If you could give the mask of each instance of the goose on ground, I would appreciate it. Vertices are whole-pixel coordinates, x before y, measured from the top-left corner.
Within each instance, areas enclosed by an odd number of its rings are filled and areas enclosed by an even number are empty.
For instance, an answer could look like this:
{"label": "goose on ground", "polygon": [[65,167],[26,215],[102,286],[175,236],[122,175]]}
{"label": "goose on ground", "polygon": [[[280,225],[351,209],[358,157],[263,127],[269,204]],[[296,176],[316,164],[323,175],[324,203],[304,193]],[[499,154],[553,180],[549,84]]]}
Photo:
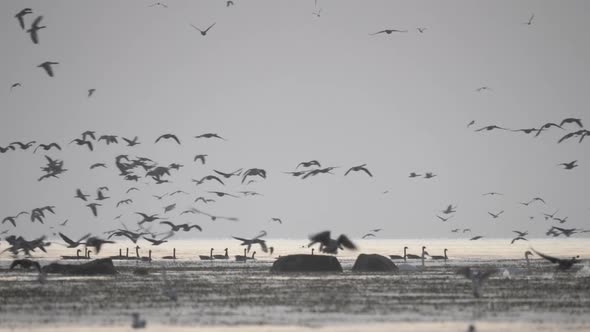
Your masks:
{"label": "goose on ground", "polygon": [[208,256],[203,255],[199,255],[199,258],[202,260],[213,260],[213,253],[214,249],[212,247],[210,250],[210,255]]}
{"label": "goose on ground", "polygon": [[444,256],[437,255],[431,256],[430,255],[431,259],[438,260],[444,260],[444,261],[448,260],[447,251],[449,250],[445,248],[444,251]]}
{"label": "goose on ground", "polygon": [[76,256],[61,256],[61,258],[65,260],[69,260],[80,259],[80,252],[82,251],[81,249],[77,249],[76,254]]}
{"label": "goose on ground", "polygon": [[406,258],[407,255],[406,255],[408,247],[406,245],[404,248],[404,254],[403,256],[395,255],[389,255],[390,259],[395,260],[399,260],[403,259],[404,261],[408,260]]}
{"label": "goose on ground", "polygon": [[176,258],[176,253],[175,255],[176,250],[177,249],[173,248],[173,255],[171,256],[165,256],[161,258],[164,259],[170,259],[175,260]]}
{"label": "goose on ground", "polygon": [[225,253],[224,255],[213,255],[213,258],[216,259],[229,259],[228,250],[228,248],[226,248],[224,249]]}
{"label": "goose on ground", "polygon": [[[407,254],[406,253],[406,258],[409,259],[421,259],[422,257],[421,255]],[[423,254],[426,248],[424,245],[422,248],[422,249]]]}

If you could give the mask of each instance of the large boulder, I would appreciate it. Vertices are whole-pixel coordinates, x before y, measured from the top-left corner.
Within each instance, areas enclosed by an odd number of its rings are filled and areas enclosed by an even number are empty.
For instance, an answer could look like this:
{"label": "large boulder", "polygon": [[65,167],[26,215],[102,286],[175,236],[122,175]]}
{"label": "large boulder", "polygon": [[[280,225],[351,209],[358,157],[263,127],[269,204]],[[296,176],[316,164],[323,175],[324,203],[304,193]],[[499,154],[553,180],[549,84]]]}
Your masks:
{"label": "large boulder", "polygon": [[307,255],[302,254],[298,255],[291,255],[280,257],[275,261],[271,269],[271,272],[342,272],[343,270],[337,258],[333,256],[321,255]]}
{"label": "large boulder", "polygon": [[116,270],[111,259],[109,258],[105,258],[103,259],[98,259],[85,263],[77,265],[78,264],[68,264],[52,263],[42,268],[44,273],[59,273],[63,274],[84,275],[110,275],[117,274]]}
{"label": "large boulder", "polygon": [[394,272],[398,270],[397,266],[388,258],[384,256],[376,254],[360,254],[354,264],[352,270],[354,272]]}

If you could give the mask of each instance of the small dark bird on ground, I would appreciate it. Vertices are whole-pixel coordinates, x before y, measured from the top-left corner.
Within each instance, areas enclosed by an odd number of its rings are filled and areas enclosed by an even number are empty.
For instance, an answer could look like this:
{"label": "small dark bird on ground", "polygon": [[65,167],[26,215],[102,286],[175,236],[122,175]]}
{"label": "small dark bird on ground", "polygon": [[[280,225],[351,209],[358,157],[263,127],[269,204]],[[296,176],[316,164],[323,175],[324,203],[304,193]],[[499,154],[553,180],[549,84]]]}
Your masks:
{"label": "small dark bird on ground", "polygon": [[191,24],[192,27],[200,32],[202,36],[206,36],[208,31],[217,23],[214,23],[209,26],[209,27],[204,30],[202,30]]}
{"label": "small dark bird on ground", "polygon": [[320,252],[331,254],[337,254],[338,249],[342,250],[346,248],[353,250],[357,249],[356,245],[344,234],[340,235],[337,239],[330,239],[330,231],[326,231],[313,235],[309,237],[311,243],[307,246],[310,247],[316,243],[320,243]]}

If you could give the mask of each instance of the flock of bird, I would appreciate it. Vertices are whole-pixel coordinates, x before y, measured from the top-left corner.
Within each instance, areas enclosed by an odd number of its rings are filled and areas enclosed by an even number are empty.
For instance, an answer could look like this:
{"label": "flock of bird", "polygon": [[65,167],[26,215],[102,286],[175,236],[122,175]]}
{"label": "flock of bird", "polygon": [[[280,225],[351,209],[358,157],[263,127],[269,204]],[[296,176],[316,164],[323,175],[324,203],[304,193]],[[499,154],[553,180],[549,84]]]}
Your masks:
{"label": "flock of bird", "polygon": [[[164,205],[162,214],[134,212],[140,219],[136,220],[136,228],[131,230],[122,222],[123,228],[108,230],[106,240],[88,233],[75,242],[61,232],[57,232],[69,248],[75,248],[80,245],[93,248],[98,255],[103,245],[113,243],[112,238],[125,238],[136,244],[141,238],[155,247],[164,243],[178,232],[204,231],[200,224],[174,223],[172,214],[177,208],[177,202]],[[163,165],[149,158],[123,154],[115,157],[114,165],[123,181],[134,183],[152,179],[147,184],[161,184],[170,183],[174,173],[185,166],[177,163]],[[267,170],[260,168],[239,169],[231,172],[215,170],[211,174],[192,180],[196,187],[210,182],[222,187],[217,190],[208,190],[194,199],[194,203],[210,204],[219,199],[263,195],[254,191],[246,190],[234,193],[222,190],[224,186],[235,177],[241,185],[248,185],[267,179]],[[506,131],[519,132],[536,137],[551,129],[566,130],[566,126],[575,126],[577,130],[565,134],[557,142],[561,143],[576,138],[580,144],[589,133],[578,118],[567,118],[558,123],[546,123],[536,127],[521,129],[510,129],[496,125],[485,125],[474,132]],[[124,144],[129,148],[146,143],[136,136],[132,138],[108,134],[97,135],[94,131],[88,130],[69,142],[93,152],[97,144],[113,145]],[[109,186],[103,186],[97,189],[95,198],[81,188],[76,188],[74,198],[83,202],[93,216],[98,218],[108,201],[114,199],[108,196]],[[318,160],[302,161],[293,170],[282,172],[303,180],[320,175],[333,175],[340,166],[323,166]],[[330,238],[329,231],[310,236],[311,244],[320,243],[320,252],[336,254],[339,248],[356,249],[353,243],[345,234],[334,240]],[[36,248],[45,251],[49,243],[42,237],[28,242],[21,236],[9,235],[5,239],[11,246],[3,251],[9,251],[15,256],[22,252],[28,257]],[[21,29],[27,33],[34,44],[40,44],[42,30],[48,27],[41,25],[43,15],[36,16],[27,28],[27,17],[33,14],[32,8],[24,8],[15,15]],[[62,145],[56,142],[39,143],[33,140],[25,142],[16,141],[0,147],[0,154],[19,151],[26,151],[34,147],[33,151],[56,152],[62,151]],[[57,180],[67,172],[64,161],[54,156],[45,155],[46,164],[41,167],[42,174],[37,181]],[[44,223],[47,213],[55,214],[56,206],[45,206],[5,217],[1,224],[9,223],[16,228],[20,216],[28,216],[31,222]],[[247,247],[244,255],[235,256],[247,260],[246,254],[253,245],[260,245],[264,253],[270,250],[263,238],[266,231],[253,238],[234,237]],[[179,213],[177,217],[187,214],[196,214],[205,216],[213,221],[218,220],[239,221],[237,217],[220,216],[192,207]],[[552,226],[545,235],[555,237],[563,235],[567,237],[587,230]],[[154,139],[153,144],[182,144],[185,140],[172,133],[165,133]],[[135,204],[131,192],[146,190],[133,186],[126,190],[126,195],[113,204],[115,208]],[[342,175],[347,176],[357,173],[370,177],[374,176],[365,163],[348,167]],[[457,206],[450,204],[435,216],[442,222],[449,222],[457,211]],[[55,76],[54,67],[60,62],[46,61],[38,65],[50,77]],[[410,173],[409,178],[433,179],[438,176],[432,172],[419,173],[415,171]],[[408,29],[392,29],[388,28],[370,34],[371,36],[398,33],[407,33]],[[203,133],[193,139],[213,139],[223,141],[228,140],[216,133]],[[190,23],[189,25],[205,37],[216,26],[215,22],[202,29]],[[166,197],[170,198],[176,195],[190,195],[182,189],[159,196],[153,195],[158,201]],[[207,165],[208,154],[196,154],[193,158],[194,164]],[[525,241],[529,231],[513,231],[516,235],[510,242]],[[567,222],[567,217],[559,218],[554,214],[544,214],[545,220],[554,220],[562,224]],[[529,201],[519,203],[527,207],[535,203],[547,204],[541,197],[535,197]],[[575,161],[559,163],[566,170],[572,170],[580,165]],[[423,259],[427,253],[423,250],[422,256],[407,254],[404,247],[404,256],[391,256],[406,259],[416,257]],[[109,168],[108,162],[90,164],[89,169]],[[500,219],[506,211],[488,212],[492,220]],[[361,238],[374,238],[381,229],[374,229]],[[472,229],[452,229],[453,233],[470,233]],[[158,2],[148,7],[169,8],[166,4]],[[490,87],[484,86],[476,89],[477,92],[492,91]],[[273,217],[268,221],[283,224],[282,218]],[[434,259],[447,259],[446,248],[443,256],[430,256]],[[96,88],[90,88],[87,97],[92,97],[96,92]],[[482,195],[487,196],[503,195],[494,191]],[[10,88],[22,87],[22,83],[16,81]],[[531,26],[534,18],[533,14],[525,24]],[[423,34],[427,27],[417,27],[417,31]],[[209,256],[201,256],[202,259],[213,259],[212,250]],[[478,240],[485,236],[477,235],[469,240]],[[227,7],[234,5],[233,1],[226,1]],[[476,124],[475,120],[467,124],[468,128]],[[56,227],[66,227],[67,220]],[[320,18],[321,8],[314,15]]]}

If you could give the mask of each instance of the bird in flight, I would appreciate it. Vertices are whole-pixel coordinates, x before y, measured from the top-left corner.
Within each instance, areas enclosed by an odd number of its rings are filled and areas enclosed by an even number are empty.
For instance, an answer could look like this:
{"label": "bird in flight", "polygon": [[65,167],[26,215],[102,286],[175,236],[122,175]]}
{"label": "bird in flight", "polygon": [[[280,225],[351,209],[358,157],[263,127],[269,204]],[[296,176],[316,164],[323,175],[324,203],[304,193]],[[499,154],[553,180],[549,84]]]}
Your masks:
{"label": "bird in flight", "polygon": [[280,218],[276,218],[274,217],[269,220],[269,221],[273,222],[271,221],[278,222],[280,224],[282,224],[282,220]]}
{"label": "bird in flight", "polygon": [[544,203],[542,204],[546,204],[545,200],[539,197],[536,197],[532,199],[528,202],[523,202],[519,203],[525,206],[528,206],[534,202],[538,201]]}
{"label": "bird in flight", "polygon": [[483,238],[483,236],[476,236],[474,237],[473,237],[469,240],[473,241]]}
{"label": "bird in flight", "polygon": [[202,134],[194,137],[197,139],[202,138],[215,138],[220,139],[225,141],[226,139],[222,137],[215,133],[204,133],[206,134]]}
{"label": "bird in flight", "polygon": [[149,7],[156,7],[167,8],[169,7],[165,4],[160,2],[157,2],[153,4],[148,6]]}
{"label": "bird in flight", "polygon": [[567,270],[573,267],[573,265],[580,262],[579,257],[580,256],[573,257],[570,259],[563,259],[557,258],[547,255],[541,253],[532,248],[531,248],[536,254],[545,259],[551,262],[551,263],[558,264],[557,269],[562,270]]}
{"label": "bird in flight", "polygon": [[474,91],[478,92],[489,91],[493,91],[490,87],[486,86],[483,86],[478,88]]}
{"label": "bird in flight", "polygon": [[14,16],[18,21],[21,28],[22,29],[24,30],[25,29],[24,16],[28,14],[32,14],[33,12],[31,8],[25,8],[20,11]]}
{"label": "bird in flight", "polygon": [[37,31],[41,29],[46,28],[46,26],[39,26],[40,23],[43,18],[43,16],[38,16],[34,21],[31,26],[32,27],[26,31],[30,34],[31,40],[32,40],[34,44],[38,44],[38,36]]}
{"label": "bird in flight", "polygon": [[240,176],[242,171],[242,168],[239,169],[233,172],[229,173],[225,173],[220,171],[214,170],[214,172],[222,176],[227,179],[233,176]]}
{"label": "bird in flight", "polygon": [[528,21],[523,23],[523,24],[531,26],[529,25],[532,25],[532,22],[535,16],[534,12],[530,17]]}
{"label": "bird in flight", "polygon": [[411,172],[409,176],[409,178],[411,178],[420,177],[421,175],[422,174],[418,174],[414,172]]}
{"label": "bird in flight", "polygon": [[40,144],[35,148],[34,153],[40,148],[41,148],[46,151],[51,150],[49,149],[55,148],[59,150],[61,150],[61,147],[56,143],[51,143],[47,145],[45,144]]}
{"label": "bird in flight", "polygon": [[482,195],[483,196],[492,196],[499,195],[503,195],[503,194],[495,192],[489,192]]}
{"label": "bird in flight", "polygon": [[497,219],[500,215],[504,213],[503,209],[502,211],[499,212],[495,214],[490,212],[487,213],[495,219]]}
{"label": "bird in flight", "polygon": [[369,237],[376,237],[376,235],[371,233],[368,233],[364,235],[363,234],[362,239],[365,239]]}
{"label": "bird in flight", "polygon": [[419,33],[423,33],[429,28],[423,27],[418,27],[417,29]]}
{"label": "bird in flight", "polygon": [[475,120],[473,120],[467,124],[467,128],[469,128],[475,124]]}
{"label": "bird in flight", "polygon": [[553,123],[546,123],[538,129],[537,134],[536,133],[535,137],[538,137],[542,131],[547,130],[545,129],[550,129],[551,127],[555,127],[563,130],[563,129],[560,125]]}
{"label": "bird in flight", "polygon": [[164,134],[162,135],[156,139],[155,143],[157,143],[162,139],[172,139],[176,141],[179,145],[181,144],[180,140],[173,134]]}
{"label": "bird in flight", "polygon": [[337,254],[338,250],[346,248],[353,250],[357,249],[356,245],[344,234],[340,235],[337,239],[332,239],[330,236],[330,231],[326,231],[310,236],[309,238],[311,242],[309,243],[308,247],[310,247],[316,243],[320,243],[320,247],[319,251],[330,254]]}
{"label": "bird in flight", "polygon": [[238,196],[223,192],[215,191],[208,191],[208,193],[214,194],[218,196],[218,197],[222,197],[229,196],[229,197],[238,198]]}
{"label": "bird in flight", "polygon": [[367,164],[363,164],[361,165],[352,167],[346,171],[345,176],[349,174],[349,172],[353,171],[357,172],[359,171],[363,171],[369,175],[370,177],[374,177],[373,176],[369,170],[365,167],[366,165]]}
{"label": "bird in flight", "polygon": [[138,137],[136,136],[131,140],[124,137],[121,138],[127,143],[127,146],[131,147],[139,144],[142,144],[138,142]]}
{"label": "bird in flight", "polygon": [[97,217],[98,213],[97,208],[98,206],[102,206],[101,204],[95,203],[91,203],[87,205],[86,206],[90,208],[94,216]]}
{"label": "bird in flight", "polygon": [[75,248],[84,243],[81,242],[90,236],[92,234],[87,234],[79,239],[78,241],[74,241],[67,237],[67,236],[60,232],[61,233],[58,233],[61,238],[68,244],[67,248]]}
{"label": "bird in flight", "polygon": [[436,177],[437,175],[430,172],[427,172],[424,177],[426,179],[430,179]]}
{"label": "bird in flight", "polygon": [[567,118],[563,120],[562,121],[560,124],[561,127],[563,127],[565,123],[566,124],[574,123],[580,127],[578,128],[584,128],[583,124],[582,123],[581,119],[575,118]]}
{"label": "bird in flight", "polygon": [[89,98],[94,94],[96,90],[95,88],[92,88],[88,90],[88,98]]}
{"label": "bird in flight", "polygon": [[81,145],[85,145],[90,149],[88,150],[93,151],[93,147],[92,142],[81,139],[75,139],[69,143],[76,143],[78,145],[83,146]]}
{"label": "bird in flight", "polygon": [[87,198],[91,196],[90,195],[86,195],[80,190],[82,189],[77,189],[76,192],[76,196],[74,196],[74,198],[78,198],[84,201],[87,201]]}
{"label": "bird in flight", "polygon": [[202,30],[191,24],[192,27],[200,32],[202,36],[206,36],[208,31],[217,23],[214,23],[210,25],[207,29],[203,30]]}
{"label": "bird in flight", "polygon": [[37,66],[38,67],[44,69],[47,74],[51,77],[55,76],[54,75],[53,69],[52,66],[55,65],[59,64],[58,62],[46,61]]}
{"label": "bird in flight", "polygon": [[206,157],[209,155],[205,154],[199,154],[194,157],[194,162],[197,162],[195,161],[200,160],[203,165],[204,165],[206,161]]}
{"label": "bird in flight", "polygon": [[577,164],[577,160],[574,160],[574,161],[567,163],[562,163],[557,166],[564,166],[565,171],[566,170],[570,170],[575,169],[573,168],[580,166],[578,165]]}
{"label": "bird in flight", "polygon": [[409,32],[407,30],[389,29],[384,29],[386,30],[382,30],[368,35],[375,35],[385,33],[389,35],[393,33],[394,32],[401,33],[405,33]]}
{"label": "bird in flight", "polygon": [[484,131],[489,131],[497,129],[500,130],[508,130],[508,129],[494,125],[489,125],[491,126],[486,126],[476,130],[474,131],[479,132],[486,130]]}
{"label": "bird in flight", "polygon": [[453,217],[454,216],[452,216],[445,218],[442,217],[437,215],[437,218],[441,220],[442,222],[446,222]]}
{"label": "bird in flight", "polygon": [[306,168],[314,166],[319,167],[321,167],[321,164],[316,160],[312,160],[307,162],[302,162],[297,165],[296,169],[297,169],[301,166]]}
{"label": "bird in flight", "polygon": [[457,212],[456,211],[456,207],[457,209],[456,205],[455,207],[451,204],[444,210],[441,211],[445,214],[449,214]]}
{"label": "bird in flight", "polygon": [[10,92],[11,91],[16,87],[22,87],[22,84],[18,82],[14,83],[13,83],[10,88]]}

